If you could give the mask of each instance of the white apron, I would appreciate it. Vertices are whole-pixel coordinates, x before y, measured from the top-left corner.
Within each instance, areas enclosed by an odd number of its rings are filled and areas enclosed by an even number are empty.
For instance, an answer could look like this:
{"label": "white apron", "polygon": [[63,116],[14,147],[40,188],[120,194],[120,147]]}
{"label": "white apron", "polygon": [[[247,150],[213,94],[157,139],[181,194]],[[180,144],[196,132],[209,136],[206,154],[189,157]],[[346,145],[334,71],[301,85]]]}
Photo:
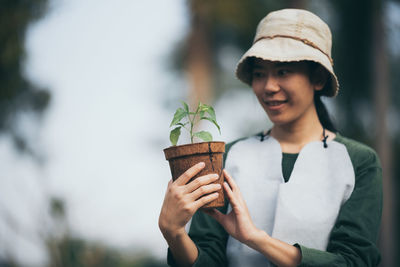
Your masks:
{"label": "white apron", "polygon": [[[290,244],[298,243],[307,247],[322,250],[326,250],[331,229],[333,228],[341,206],[350,196],[354,188],[355,178],[354,170],[346,148],[343,144],[333,141],[327,141],[328,147],[324,149],[322,141],[312,142],[304,146],[300,152],[293,169],[289,181],[285,184],[282,172],[282,152],[279,142],[269,135],[261,143],[259,135],[238,142],[232,146],[227,157],[225,167],[237,183],[246,202],[252,219],[255,225],[273,237]],[[256,266],[271,266],[268,260],[260,253],[250,248],[229,236],[227,246],[227,255],[229,266],[237,267]],[[228,212],[232,209],[229,207]]]}

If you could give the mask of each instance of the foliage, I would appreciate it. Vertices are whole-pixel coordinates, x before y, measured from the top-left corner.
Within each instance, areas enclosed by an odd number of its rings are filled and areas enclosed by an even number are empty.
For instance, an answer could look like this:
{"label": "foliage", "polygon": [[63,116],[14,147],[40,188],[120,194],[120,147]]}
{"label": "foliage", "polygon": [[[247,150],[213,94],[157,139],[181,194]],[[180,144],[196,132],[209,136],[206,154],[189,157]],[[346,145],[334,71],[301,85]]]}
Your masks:
{"label": "foliage", "polygon": [[[52,197],[49,202],[49,210],[52,218],[57,226],[66,226],[55,228],[45,236],[45,241],[49,255],[49,262],[47,266],[52,267],[141,267],[160,267],[167,266],[164,262],[157,259],[145,251],[140,251],[130,250],[124,252],[120,250],[99,242],[89,241],[72,235],[68,225],[67,211],[65,202],[62,198]],[[19,265],[8,265],[16,267]]]}
{"label": "foliage", "polygon": [[138,254],[126,253],[126,255],[118,250],[109,247],[100,243],[92,243],[79,238],[74,238],[70,236],[67,236],[56,243],[56,253],[53,253],[49,265],[51,267],[109,267],[160,267],[167,266],[166,263],[159,260],[145,253],[143,254]]}
{"label": "foliage", "polygon": [[[207,120],[213,123],[217,127],[220,133],[220,127],[217,122],[215,113],[214,108],[210,106],[199,102],[195,112],[191,112],[187,103],[182,100],[183,108],[178,108],[175,113],[172,121],[169,127],[176,126],[170,133],[170,140],[174,147],[177,143],[181,133],[181,127],[188,131],[190,135],[191,143],[195,142],[194,141],[194,137],[199,138],[207,142],[213,140],[211,133],[205,131],[193,132],[195,124],[201,120]],[[182,122],[185,118],[187,122]]]}
{"label": "foliage", "polygon": [[[292,0],[275,1],[271,0],[221,0],[217,1],[203,0],[188,0],[187,5],[190,12],[190,23],[192,28],[195,23],[206,31],[206,35],[208,47],[209,57],[212,63],[210,67],[212,68],[214,74],[212,78],[215,85],[213,94],[218,98],[226,88],[226,84],[231,84],[232,81],[227,81],[221,73],[223,68],[220,55],[226,48],[233,47],[241,51],[245,50],[252,44],[257,24],[268,12],[287,7]],[[169,65],[167,70],[175,70],[180,72],[187,67],[187,60],[191,51],[191,43],[189,40],[192,34],[188,34],[185,38],[176,44],[171,52],[171,58],[167,61]],[[230,72],[229,77],[233,78]],[[195,50],[194,53],[199,52]]]}
{"label": "foliage", "polygon": [[50,95],[48,91],[37,87],[30,83],[23,75],[23,66],[25,58],[25,36],[30,23],[38,19],[43,16],[47,9],[48,0],[34,0],[30,1],[24,0],[2,0],[0,10],[0,132],[8,132],[13,136],[17,148],[23,151],[27,148],[25,141],[14,128],[15,119],[18,113],[22,111],[30,111],[39,114],[47,107],[50,100]]}

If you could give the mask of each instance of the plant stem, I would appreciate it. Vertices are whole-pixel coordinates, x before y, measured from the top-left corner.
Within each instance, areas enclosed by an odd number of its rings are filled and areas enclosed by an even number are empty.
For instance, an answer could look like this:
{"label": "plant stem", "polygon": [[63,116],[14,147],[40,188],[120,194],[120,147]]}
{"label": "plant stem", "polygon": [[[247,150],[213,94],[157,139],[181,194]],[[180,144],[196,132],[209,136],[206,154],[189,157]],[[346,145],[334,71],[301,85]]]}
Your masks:
{"label": "plant stem", "polygon": [[190,120],[190,116],[189,114],[189,119],[191,127],[190,128],[190,135],[192,145],[193,143],[193,137],[194,139],[193,133],[194,121],[194,117],[197,115],[193,115],[193,120]]}
{"label": "plant stem", "polygon": [[195,119],[199,111],[199,104],[194,115],[193,116],[192,120],[190,119],[190,115],[188,115],[191,127],[190,128],[190,135],[192,145],[194,143],[193,140],[194,136],[193,134],[193,130]]}

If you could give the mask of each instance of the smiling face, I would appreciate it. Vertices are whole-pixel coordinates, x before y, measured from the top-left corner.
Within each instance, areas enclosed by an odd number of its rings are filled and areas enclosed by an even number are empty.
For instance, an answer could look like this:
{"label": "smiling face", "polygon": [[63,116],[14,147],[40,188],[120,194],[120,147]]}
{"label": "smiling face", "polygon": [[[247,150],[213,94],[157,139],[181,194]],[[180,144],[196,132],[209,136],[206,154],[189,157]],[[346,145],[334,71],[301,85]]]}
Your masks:
{"label": "smiling face", "polygon": [[267,61],[259,59],[255,59],[253,63],[252,76],[252,87],[261,105],[264,109],[272,122],[276,125],[287,125],[310,119],[314,120],[317,115],[314,103],[314,91],[323,89],[323,84],[315,84],[310,81],[309,68],[308,63],[304,61],[296,62],[279,62]]}

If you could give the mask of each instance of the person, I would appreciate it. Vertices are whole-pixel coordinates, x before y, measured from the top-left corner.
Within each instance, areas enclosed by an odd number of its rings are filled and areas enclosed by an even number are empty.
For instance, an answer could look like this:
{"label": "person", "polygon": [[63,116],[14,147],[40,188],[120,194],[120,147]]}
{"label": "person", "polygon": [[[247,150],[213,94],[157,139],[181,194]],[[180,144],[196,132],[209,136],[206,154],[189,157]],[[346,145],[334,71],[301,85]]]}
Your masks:
{"label": "person", "polygon": [[[283,9],[268,14],[258,25],[253,45],[241,58],[236,69],[236,76],[251,87],[273,125],[271,129],[250,137],[239,139],[226,146],[223,189],[230,203],[219,209],[197,210],[203,205],[215,199],[220,186],[212,183],[218,175],[205,175],[189,183],[187,182],[205,166],[202,162],[189,169],[174,182],[169,182],[159,219],[159,227],[169,246],[168,263],[173,266],[366,266],[377,266],[380,261],[380,254],[376,245],[382,210],[382,172],[378,156],[374,150],[361,143],[345,137],[336,130],[322,101],[321,96],[334,97],[338,92],[339,84],[333,69],[331,54],[331,33],[327,24],[310,11],[295,9]],[[185,225],[192,219],[189,235],[185,230]]]}

